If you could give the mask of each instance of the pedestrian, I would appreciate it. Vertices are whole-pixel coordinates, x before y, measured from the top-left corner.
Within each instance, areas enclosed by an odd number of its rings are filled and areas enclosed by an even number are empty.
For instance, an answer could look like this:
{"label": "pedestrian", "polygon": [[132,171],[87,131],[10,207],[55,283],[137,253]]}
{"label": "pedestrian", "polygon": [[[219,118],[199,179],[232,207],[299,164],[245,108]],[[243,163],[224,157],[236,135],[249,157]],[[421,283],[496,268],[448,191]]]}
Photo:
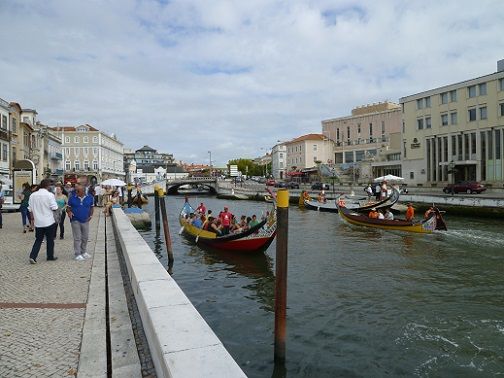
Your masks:
{"label": "pedestrian", "polygon": [[54,211],[58,209],[58,206],[54,194],[48,191],[51,184],[51,179],[44,179],[41,182],[38,190],[30,195],[28,202],[28,209],[35,227],[35,240],[29,258],[30,264],[36,264],[41,245],[45,236],[47,248],[46,254],[48,261],[54,261],[58,259],[54,255],[54,232],[55,224]]}
{"label": "pedestrian", "polygon": [[67,214],[70,220],[74,239],[74,250],[75,260],[82,261],[92,256],[87,253],[87,247],[89,232],[89,222],[92,217],[94,209],[93,203],[94,201],[93,197],[85,192],[84,186],[80,184],[76,184],[74,192],[68,200],[67,210]]}
{"label": "pedestrian", "polygon": [[25,233],[29,230],[32,231],[30,227],[30,219],[31,217],[29,213],[28,207],[29,199],[32,193],[30,189],[30,184],[26,182],[22,186],[22,191],[18,197],[21,201],[20,206],[20,211],[22,219],[23,233]]}
{"label": "pedestrian", "polygon": [[381,196],[381,187],[380,183],[376,183],[375,188],[374,186],[375,190],[375,197],[377,201],[379,201]]}
{"label": "pedestrian", "polygon": [[54,237],[56,240],[58,225],[60,229],[60,239],[64,239],[64,223],[66,216],[66,209],[68,201],[68,197],[63,193],[63,188],[61,184],[57,184],[55,190],[56,192],[55,197],[58,207],[58,209],[55,217],[57,222],[55,228],[54,233]]}
{"label": "pedestrian", "polygon": [[371,184],[367,184],[369,185],[365,188],[366,195],[367,193],[368,201],[368,202],[370,201],[373,194],[373,190],[371,186]]}

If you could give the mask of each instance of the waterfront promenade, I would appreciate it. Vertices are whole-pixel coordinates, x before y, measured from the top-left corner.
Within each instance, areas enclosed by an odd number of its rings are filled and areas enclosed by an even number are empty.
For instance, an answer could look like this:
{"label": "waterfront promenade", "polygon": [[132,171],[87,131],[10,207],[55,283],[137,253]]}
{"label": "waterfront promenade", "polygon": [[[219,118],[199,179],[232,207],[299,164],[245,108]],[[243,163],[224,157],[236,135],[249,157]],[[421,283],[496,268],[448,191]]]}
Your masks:
{"label": "waterfront promenade", "polygon": [[[27,259],[34,239],[34,233],[23,234],[19,213],[4,214],[4,225],[0,232],[0,377],[18,377],[73,376],[77,373],[92,266],[92,259],[80,262],[73,260],[72,239],[71,226],[67,223],[64,240],[56,239],[55,244],[55,254],[57,261],[46,261],[45,242],[42,246],[37,265],[31,265]],[[91,222],[88,251],[93,254],[103,252],[95,249],[97,237],[99,212]]]}

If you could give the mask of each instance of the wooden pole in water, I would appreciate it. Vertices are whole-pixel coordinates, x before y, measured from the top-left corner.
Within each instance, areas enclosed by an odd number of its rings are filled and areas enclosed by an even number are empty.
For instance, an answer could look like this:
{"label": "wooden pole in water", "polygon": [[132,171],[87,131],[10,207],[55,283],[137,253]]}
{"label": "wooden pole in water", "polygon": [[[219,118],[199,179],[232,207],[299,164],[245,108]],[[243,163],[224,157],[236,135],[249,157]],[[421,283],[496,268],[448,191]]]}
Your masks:
{"label": "wooden pole in water", "polygon": [[167,216],[166,207],[163,189],[159,188],[157,191],[160,205],[163,224],[164,235],[168,258],[168,272],[172,275],[172,269],[174,261],[172,245]]}
{"label": "wooden pole in water", "polygon": [[157,234],[159,234],[160,226],[160,201],[158,193],[158,190],[161,189],[158,185],[155,185],[154,187],[155,215],[155,229]]}
{"label": "wooden pole in water", "polygon": [[282,189],[277,192],[277,230],[276,253],[276,271],[275,294],[275,337],[274,356],[275,362],[281,363],[285,362],[286,317],[287,289],[287,267],[288,245],[288,218],[289,196],[288,190]]}

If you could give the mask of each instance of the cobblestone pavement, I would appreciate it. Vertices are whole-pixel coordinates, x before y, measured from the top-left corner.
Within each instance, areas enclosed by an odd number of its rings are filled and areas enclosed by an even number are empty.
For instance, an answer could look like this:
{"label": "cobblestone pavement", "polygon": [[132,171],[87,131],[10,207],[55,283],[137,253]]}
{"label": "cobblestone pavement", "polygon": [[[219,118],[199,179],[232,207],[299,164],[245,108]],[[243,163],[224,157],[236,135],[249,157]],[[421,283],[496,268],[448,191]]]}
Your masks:
{"label": "cobblestone pavement", "polygon": [[[19,213],[4,214],[3,228],[0,232],[0,377],[65,377],[77,375],[80,346],[91,271],[91,260],[79,262],[73,260],[71,227],[67,220],[65,230],[65,240],[55,240],[55,255],[59,259],[54,262],[46,261],[45,242],[42,246],[36,265],[30,265],[28,258],[34,239],[34,233],[22,233],[21,217]],[[89,253],[94,253],[99,211],[91,221],[88,248]]]}

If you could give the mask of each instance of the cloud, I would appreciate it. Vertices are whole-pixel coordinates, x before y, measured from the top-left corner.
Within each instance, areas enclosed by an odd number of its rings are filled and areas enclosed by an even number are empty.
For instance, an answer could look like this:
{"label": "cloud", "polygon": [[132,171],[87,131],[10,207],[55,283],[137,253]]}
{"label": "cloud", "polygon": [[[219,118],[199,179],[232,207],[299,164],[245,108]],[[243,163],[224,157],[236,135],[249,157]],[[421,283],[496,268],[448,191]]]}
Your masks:
{"label": "cloud", "polygon": [[194,0],[140,1],[136,0],[71,2],[63,0],[25,1],[4,0],[0,4],[1,88],[0,97],[38,110],[41,121],[54,125],[88,123],[108,132],[117,134],[127,147],[136,148],[148,144],[159,150],[174,153],[176,158],[194,162],[207,162],[210,149],[214,161],[221,165],[231,158],[258,156],[277,142],[310,132],[321,132],[321,119],[348,115],[354,106],[386,99],[397,101],[402,96],[493,72],[504,46],[504,8],[499,1],[486,1],[485,6],[467,1],[462,7],[458,1],[390,2],[309,0],[292,2],[257,0],[250,2],[216,0],[211,2]]}

